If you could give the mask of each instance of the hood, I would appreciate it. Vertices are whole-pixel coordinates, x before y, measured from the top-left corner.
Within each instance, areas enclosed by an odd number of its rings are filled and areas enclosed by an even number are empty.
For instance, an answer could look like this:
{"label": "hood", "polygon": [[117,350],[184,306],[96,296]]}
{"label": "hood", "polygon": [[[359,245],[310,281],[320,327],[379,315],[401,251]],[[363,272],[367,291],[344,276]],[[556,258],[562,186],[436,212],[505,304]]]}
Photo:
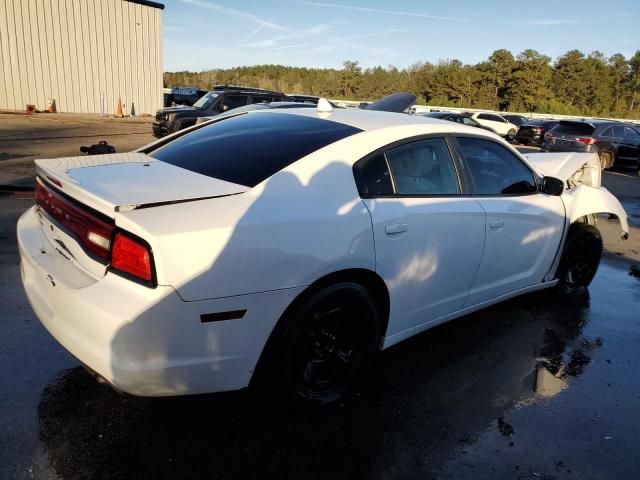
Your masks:
{"label": "hood", "polygon": [[365,110],[370,110],[400,113],[415,105],[417,97],[411,93],[402,92],[388,95],[377,101],[369,104],[362,108]]}
{"label": "hood", "polygon": [[598,176],[597,185],[591,184],[594,186],[599,186],[600,180],[600,163],[597,153],[561,152],[556,153],[532,153],[524,155],[531,166],[543,175],[557,178],[564,181],[571,179],[575,173],[583,169],[586,165],[590,171],[595,170],[592,175],[597,172]]}
{"label": "hood", "polygon": [[238,194],[247,191],[248,187],[208,177],[155,159],[143,153],[128,153],[35,160],[38,175],[57,186],[60,191],[86,205],[112,218],[115,212],[172,203]]}
{"label": "hood", "polygon": [[198,109],[192,106],[176,106],[174,107],[167,107],[161,110],[162,113],[175,113],[191,111],[198,110]]}

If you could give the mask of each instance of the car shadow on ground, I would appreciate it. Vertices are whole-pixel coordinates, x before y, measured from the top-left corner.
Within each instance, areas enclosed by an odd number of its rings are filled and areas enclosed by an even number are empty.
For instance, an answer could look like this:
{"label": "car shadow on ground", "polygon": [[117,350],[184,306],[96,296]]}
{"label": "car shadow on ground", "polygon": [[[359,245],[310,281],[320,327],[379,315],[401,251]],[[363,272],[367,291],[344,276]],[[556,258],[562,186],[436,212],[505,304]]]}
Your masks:
{"label": "car shadow on ground", "polygon": [[487,428],[496,427],[504,437],[504,448],[508,448],[513,428],[509,425],[508,412],[516,404],[557,394],[586,369],[601,340],[582,337],[582,330],[589,317],[588,295],[561,302],[549,292],[528,295],[432,329],[380,354],[350,397],[341,405],[322,411],[297,410],[266,393],[243,392],[162,399],[143,399],[121,395],[96,381],[80,367],[64,371],[44,388],[38,411],[40,435],[51,467],[63,478],[250,478],[277,476],[287,478],[404,478],[436,473],[441,464],[467,447]]}

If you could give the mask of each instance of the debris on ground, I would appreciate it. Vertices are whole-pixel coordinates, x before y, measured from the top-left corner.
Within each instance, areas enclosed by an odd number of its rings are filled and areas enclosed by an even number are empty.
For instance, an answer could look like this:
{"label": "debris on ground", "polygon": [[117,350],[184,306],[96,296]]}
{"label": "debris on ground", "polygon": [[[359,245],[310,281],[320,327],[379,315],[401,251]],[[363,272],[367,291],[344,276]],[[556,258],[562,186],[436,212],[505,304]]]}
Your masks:
{"label": "debris on ground", "polygon": [[500,433],[504,436],[510,436],[514,434],[515,432],[513,426],[504,420],[504,417],[498,417],[498,426]]}

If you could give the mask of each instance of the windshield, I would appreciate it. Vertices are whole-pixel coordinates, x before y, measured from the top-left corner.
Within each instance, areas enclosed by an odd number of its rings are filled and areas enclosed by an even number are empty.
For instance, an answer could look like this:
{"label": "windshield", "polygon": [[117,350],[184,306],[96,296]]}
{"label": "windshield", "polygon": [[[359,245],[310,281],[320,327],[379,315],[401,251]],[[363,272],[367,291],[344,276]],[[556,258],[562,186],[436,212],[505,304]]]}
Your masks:
{"label": "windshield", "polygon": [[192,105],[196,108],[205,108],[209,107],[218,96],[218,93],[213,92],[209,92],[198,100],[198,101]]}

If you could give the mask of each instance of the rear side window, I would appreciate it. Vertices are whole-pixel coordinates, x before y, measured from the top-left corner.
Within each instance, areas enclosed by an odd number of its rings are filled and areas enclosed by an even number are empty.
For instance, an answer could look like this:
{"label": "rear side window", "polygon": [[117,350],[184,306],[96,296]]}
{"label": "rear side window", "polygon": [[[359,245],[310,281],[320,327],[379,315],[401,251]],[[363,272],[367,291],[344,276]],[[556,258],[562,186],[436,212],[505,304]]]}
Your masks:
{"label": "rear side window", "polygon": [[532,173],[523,162],[503,146],[493,141],[475,138],[459,137],[458,141],[461,151],[470,173],[474,188],[474,193],[482,195],[508,195],[532,193],[537,191],[536,181]]}
{"label": "rear side window", "polygon": [[397,195],[447,195],[459,193],[457,177],[446,142],[442,139],[429,139],[411,143],[391,150],[387,154],[388,162],[393,174]]}
{"label": "rear side window", "polygon": [[625,127],[625,138],[633,140],[640,141],[640,133],[636,130],[632,128],[628,127]]}
{"label": "rear side window", "polygon": [[477,117],[480,119],[504,123],[505,122],[503,118],[495,115],[489,114],[481,114]]}
{"label": "rear side window", "polygon": [[330,144],[361,131],[354,127],[332,121],[297,115],[262,112],[242,114],[212,123],[180,137],[148,154],[161,161],[207,176],[242,185],[252,187],[303,157]]}
{"label": "rear side window", "polygon": [[354,175],[360,194],[365,195],[389,195],[393,194],[393,188],[390,175],[384,153],[380,153],[363,161],[357,162],[354,166]]}

